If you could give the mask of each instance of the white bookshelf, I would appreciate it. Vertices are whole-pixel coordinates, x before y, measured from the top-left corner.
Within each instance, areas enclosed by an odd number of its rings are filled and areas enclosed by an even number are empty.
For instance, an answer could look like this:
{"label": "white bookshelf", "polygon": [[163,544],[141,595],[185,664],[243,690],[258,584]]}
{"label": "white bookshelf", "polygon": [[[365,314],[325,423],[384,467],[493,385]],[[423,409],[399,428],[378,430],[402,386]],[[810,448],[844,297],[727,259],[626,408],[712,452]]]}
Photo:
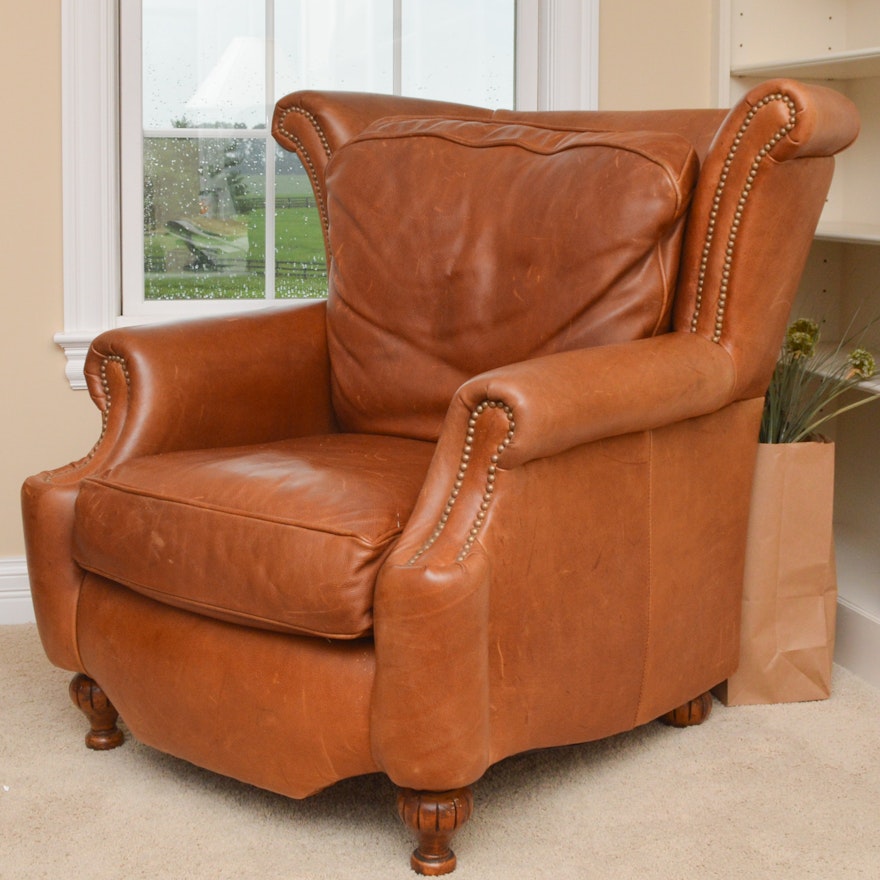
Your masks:
{"label": "white bookshelf", "polygon": [[[837,159],[835,175],[813,246],[792,317],[810,317],[822,321],[824,340],[880,317],[880,2],[876,0],[718,0],[719,22],[720,98],[733,102],[754,85],[770,78],[787,77],[824,84],[845,94],[859,107],[863,127],[857,143]],[[880,419],[880,400],[845,414],[836,423],[832,432],[836,445],[835,516],[839,603],[836,660],[880,687]],[[880,360],[880,326],[877,322],[861,342]],[[862,384],[859,392],[880,395],[880,376]]]}
{"label": "white bookshelf", "polygon": [[865,222],[848,222],[844,220],[833,221],[823,219],[818,226],[815,237],[820,240],[857,244],[871,244],[880,245],[880,226]]}
{"label": "white bookshelf", "polygon": [[842,81],[875,77],[880,76],[880,45],[861,49],[823,53],[817,56],[798,57],[787,59],[783,58],[755,63],[741,63],[731,67],[731,74],[736,77],[765,78],[782,76],[808,80]]}
{"label": "white bookshelf", "polygon": [[[851,345],[842,349],[837,342],[820,342],[816,349],[816,359],[819,363],[819,367],[814,372],[819,375],[831,375],[847,362],[849,353],[852,349],[861,346],[860,341],[856,340]],[[871,378],[861,381],[852,391],[848,391],[847,394],[867,395],[873,397],[880,396],[880,373],[876,373]],[[880,367],[880,351],[877,351],[876,356]],[[842,399],[844,404],[850,402]]]}

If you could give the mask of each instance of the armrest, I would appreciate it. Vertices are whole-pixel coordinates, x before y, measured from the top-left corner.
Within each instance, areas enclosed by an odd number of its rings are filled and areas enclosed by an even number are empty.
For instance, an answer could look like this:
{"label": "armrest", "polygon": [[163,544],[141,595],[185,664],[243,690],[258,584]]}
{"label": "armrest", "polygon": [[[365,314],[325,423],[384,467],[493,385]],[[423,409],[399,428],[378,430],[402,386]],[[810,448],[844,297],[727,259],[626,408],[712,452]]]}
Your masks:
{"label": "armrest", "polygon": [[92,452],[76,463],[29,477],[22,489],[23,518],[32,594],[43,643],[50,660],[62,668],[84,671],[76,635],[78,596],[84,573],[72,559],[74,508],[81,480],[132,456],[190,448],[251,443],[334,430],[329,400],[329,370],[326,344],[324,300],[285,308],[269,309],[238,316],[109,331],[93,341],[85,369],[90,394],[102,413],[103,430]]}
{"label": "armrest", "polygon": [[512,411],[516,428],[498,466],[507,469],[602,438],[651,429],[712,412],[730,402],[735,379],[732,362],[725,350],[693,334],[673,333],[627,343],[570,351],[518,363],[481,374],[463,385],[456,398],[467,412],[472,412],[485,400],[503,401]]}
{"label": "armrest", "polygon": [[463,384],[450,406],[432,465],[416,508],[388,563],[394,565],[450,564],[465,557],[488,514],[496,471],[515,469],[533,460],[558,455],[580,445],[610,437],[661,427],[714,412],[731,402],[736,380],[733,364],[726,350],[693,333],[673,333],[638,341],[559,353],[486,372]]}
{"label": "armrest", "polygon": [[100,335],[89,350],[85,370],[89,391],[103,418],[103,433],[89,460],[103,468],[128,457],[182,449],[264,442],[296,435],[332,431],[333,422],[329,398],[329,367],[326,345],[324,300],[234,316],[113,330]]}
{"label": "armrest", "polygon": [[[670,425],[681,434],[681,456],[692,454],[687,438],[701,435],[705,447],[724,437],[736,447],[755,421],[755,401],[749,401],[747,420],[730,402],[736,376],[725,349],[693,334],[672,334],[636,342],[561,353],[493,370],[466,382],[453,401],[421,496],[401,538],[380,572],[373,609],[377,665],[373,699],[373,740],[376,759],[399,785],[427,788],[470,784],[495,757],[546,742],[525,723],[493,726],[493,716],[513,692],[505,680],[505,667],[521,693],[512,699],[515,715],[534,698],[528,689],[558,672],[559,654],[540,643],[546,632],[564,632],[566,614],[593,601],[588,597],[572,598],[571,580],[559,571],[591,570],[599,562],[577,538],[605,507],[627,510],[644,495],[609,495],[609,483],[597,491],[593,481],[623,451],[616,474],[646,463],[635,451],[651,446],[644,437],[622,436]],[[620,627],[600,627],[602,639],[583,639],[560,650],[567,657],[615,646],[627,659],[615,673],[638,682],[642,660],[634,645],[646,644],[646,625],[638,614],[619,615]],[[624,608],[629,594],[640,589],[641,555],[611,603]],[[456,689],[437,688],[438,646],[442,646],[442,676],[457,683]],[[531,569],[529,547],[540,546],[548,565]],[[745,452],[730,458],[738,479],[747,479],[748,467],[740,467]],[[718,457],[697,454],[705,470],[728,451],[721,442]],[[556,513],[539,526],[533,512],[559,510],[559,528]],[[712,430],[689,421],[705,414],[715,420]],[[597,528],[611,534],[621,519],[610,517]],[[587,632],[593,615],[584,615],[574,627]],[[596,736],[610,732],[599,719]],[[518,662],[531,668],[527,678]],[[727,431],[733,419],[740,430]],[[635,704],[620,714],[636,713]]]}

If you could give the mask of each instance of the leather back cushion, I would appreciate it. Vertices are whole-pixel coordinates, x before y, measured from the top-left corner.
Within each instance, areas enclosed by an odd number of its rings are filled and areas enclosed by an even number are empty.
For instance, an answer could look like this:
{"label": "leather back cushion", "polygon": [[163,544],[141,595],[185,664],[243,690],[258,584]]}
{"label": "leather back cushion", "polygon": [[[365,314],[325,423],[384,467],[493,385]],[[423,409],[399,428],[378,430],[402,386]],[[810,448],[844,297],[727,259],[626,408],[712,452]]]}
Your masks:
{"label": "leather back cushion", "polygon": [[378,121],[334,154],[327,175],[331,259],[328,323],[334,402],[341,429],[436,440],[450,400],[461,383],[487,369],[564,350],[641,338],[668,330],[684,220],[698,169],[693,148],[676,134],[645,132],[571,132],[515,124],[399,117]]}

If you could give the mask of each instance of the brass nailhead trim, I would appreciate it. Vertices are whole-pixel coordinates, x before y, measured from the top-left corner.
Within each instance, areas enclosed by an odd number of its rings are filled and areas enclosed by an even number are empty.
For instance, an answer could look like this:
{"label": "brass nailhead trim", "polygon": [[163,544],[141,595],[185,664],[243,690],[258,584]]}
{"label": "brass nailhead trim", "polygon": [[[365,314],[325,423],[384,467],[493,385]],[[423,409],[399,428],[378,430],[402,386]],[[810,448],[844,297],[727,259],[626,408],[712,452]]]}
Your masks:
{"label": "brass nailhead trim", "polygon": [[120,364],[124,374],[127,385],[130,385],[130,377],[127,365],[124,359],[119,356],[108,356],[101,362],[100,371],[100,378],[104,391],[106,402],[101,412],[102,423],[99,437],[87,454],[79,460],[47,474],[47,481],[51,482],[55,475],[69,475],[88,466],[97,454],[105,437],[109,417],[110,401],[109,381],[106,376],[107,362],[116,362]]}
{"label": "brass nailhead trim", "polygon": [[314,128],[320,139],[328,158],[331,156],[331,150],[328,139],[315,116],[305,109],[297,107],[286,108],[278,127],[292,139],[297,140],[296,134],[288,130],[284,124],[288,115],[295,113],[307,118]]}
{"label": "brass nailhead trim", "polygon": [[320,217],[325,233],[325,240],[330,241],[327,237],[329,230],[329,219],[326,213],[325,199],[315,165],[308,151],[298,136],[288,129],[285,124],[288,115],[295,113],[305,117],[312,125],[321,142],[327,157],[331,157],[332,151],[327,137],[315,116],[302,108],[292,107],[286,109],[278,124],[279,129],[295,144],[298,155],[305,165],[315,190]]}
{"label": "brass nailhead trim", "polygon": [[409,560],[409,564],[413,564],[433,546],[445,528],[458,497],[470,462],[477,419],[488,409],[500,409],[508,418],[508,432],[496,451],[491,457],[486,476],[486,483],[479,510],[475,516],[465,542],[456,558],[457,563],[463,561],[470,551],[483,525],[494,491],[498,462],[502,453],[512,442],[516,426],[512,409],[502,401],[486,400],[477,406],[471,413],[456,479],[443,512],[433,532],[418,552]]}
{"label": "brass nailhead trim", "polygon": [[111,355],[104,358],[101,363],[100,370],[100,376],[105,395],[106,403],[102,411],[102,425],[100,441],[106,430],[109,415],[112,402],[109,381],[107,375],[107,365],[112,362],[117,363],[121,366],[126,383],[130,387],[130,376],[127,363],[123,357],[115,355]]}
{"label": "brass nailhead trim", "polygon": [[722,335],[731,269],[736,241],[746,204],[762,162],[770,152],[796,125],[797,108],[792,99],[780,91],[765,97],[751,108],[736,135],[726,158],[715,193],[701,259],[694,313],[691,322],[691,332],[696,332],[702,305],[704,287],[709,257],[715,233],[718,211],[733,160],[747,129],[762,108],[775,101],[783,101],[789,109],[789,121],[760,149],[753,162],[739,198],[733,222],[728,236],[712,341],[718,343]]}

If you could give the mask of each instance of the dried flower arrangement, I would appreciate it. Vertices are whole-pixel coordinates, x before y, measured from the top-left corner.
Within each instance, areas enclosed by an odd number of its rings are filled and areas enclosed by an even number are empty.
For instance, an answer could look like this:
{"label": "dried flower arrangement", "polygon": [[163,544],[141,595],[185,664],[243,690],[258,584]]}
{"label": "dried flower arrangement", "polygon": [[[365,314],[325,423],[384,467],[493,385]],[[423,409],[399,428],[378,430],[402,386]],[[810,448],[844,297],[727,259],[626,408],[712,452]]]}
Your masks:
{"label": "dried flower arrangement", "polygon": [[843,413],[874,400],[874,396],[867,396],[845,403],[838,398],[875,374],[875,361],[873,355],[863,347],[855,347],[847,357],[842,349],[852,340],[847,338],[834,348],[822,352],[818,346],[820,331],[819,324],[812,319],[800,318],[790,325],[766,395],[760,434],[760,443],[793,443],[812,439],[821,425]]}

